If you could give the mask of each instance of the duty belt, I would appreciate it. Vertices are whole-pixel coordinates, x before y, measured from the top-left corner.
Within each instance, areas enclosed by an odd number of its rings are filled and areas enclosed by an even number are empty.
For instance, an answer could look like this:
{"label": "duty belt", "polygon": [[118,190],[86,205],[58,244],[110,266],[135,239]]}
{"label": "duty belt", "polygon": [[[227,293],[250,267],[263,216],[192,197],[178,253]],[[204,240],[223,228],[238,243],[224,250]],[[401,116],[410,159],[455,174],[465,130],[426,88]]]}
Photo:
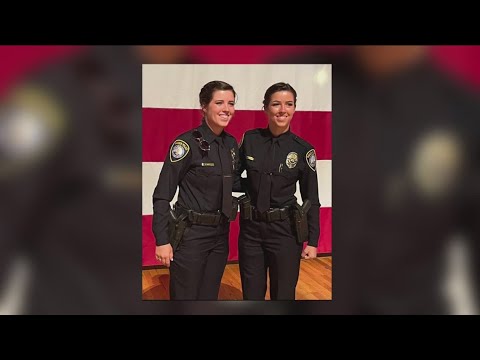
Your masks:
{"label": "duty belt", "polygon": [[273,208],[268,210],[263,213],[261,213],[255,208],[252,209],[252,216],[253,220],[257,221],[268,222],[266,223],[289,219],[291,215],[291,208],[289,205],[288,207],[278,208]]}
{"label": "duty belt", "polygon": [[185,208],[175,203],[175,211],[181,214],[185,213],[188,215],[188,219],[191,224],[199,225],[203,225],[216,226],[222,223],[225,223],[229,220],[219,211],[212,213],[201,213],[191,210]]}

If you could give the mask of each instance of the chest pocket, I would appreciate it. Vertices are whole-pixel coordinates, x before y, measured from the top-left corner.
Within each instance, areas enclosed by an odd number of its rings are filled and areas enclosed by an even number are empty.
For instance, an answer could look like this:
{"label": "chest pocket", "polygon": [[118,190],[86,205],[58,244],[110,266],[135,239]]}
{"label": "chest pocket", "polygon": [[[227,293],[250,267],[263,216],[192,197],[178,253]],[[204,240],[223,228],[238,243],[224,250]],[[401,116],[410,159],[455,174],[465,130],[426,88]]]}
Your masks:
{"label": "chest pocket", "polygon": [[294,179],[297,180],[299,176],[299,165],[291,169],[284,165],[283,167],[276,172],[275,171],[275,175],[292,180]]}
{"label": "chest pocket", "polygon": [[248,171],[254,171],[258,172],[259,170],[259,165],[256,160],[251,160],[252,157],[248,156],[247,156],[245,161],[246,165],[247,172]]}

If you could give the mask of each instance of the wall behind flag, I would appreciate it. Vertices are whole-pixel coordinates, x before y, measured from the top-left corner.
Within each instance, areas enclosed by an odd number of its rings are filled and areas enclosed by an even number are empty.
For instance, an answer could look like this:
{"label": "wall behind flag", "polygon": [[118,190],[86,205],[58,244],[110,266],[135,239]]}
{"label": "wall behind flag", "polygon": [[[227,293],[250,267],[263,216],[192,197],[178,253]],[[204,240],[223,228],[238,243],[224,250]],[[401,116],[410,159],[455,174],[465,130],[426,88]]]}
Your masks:
{"label": "wall behind flag", "polygon": [[[297,108],[291,126],[293,132],[308,141],[315,147],[317,155],[317,171],[321,206],[320,214],[321,234],[318,249],[320,253],[330,253],[332,249],[331,233],[332,213],[331,179],[332,173],[332,160],[331,129],[332,125],[331,88],[332,83],[331,64],[318,64],[314,65],[142,65],[142,126],[143,143],[142,204],[142,266],[159,265],[154,255],[155,241],[151,228],[153,211],[152,195],[170,145],[178,135],[200,124],[201,116],[198,94],[205,83],[214,80],[221,80],[230,83],[238,94],[235,116],[226,130],[240,141],[244,132],[253,128],[266,127],[267,119],[262,110],[262,102],[265,91],[272,84],[280,81],[290,83],[297,91]],[[238,260],[238,250],[237,245],[239,228],[238,219],[231,224],[229,261]],[[301,203],[300,193],[297,189],[297,197]],[[171,203],[176,202],[176,195]]]}

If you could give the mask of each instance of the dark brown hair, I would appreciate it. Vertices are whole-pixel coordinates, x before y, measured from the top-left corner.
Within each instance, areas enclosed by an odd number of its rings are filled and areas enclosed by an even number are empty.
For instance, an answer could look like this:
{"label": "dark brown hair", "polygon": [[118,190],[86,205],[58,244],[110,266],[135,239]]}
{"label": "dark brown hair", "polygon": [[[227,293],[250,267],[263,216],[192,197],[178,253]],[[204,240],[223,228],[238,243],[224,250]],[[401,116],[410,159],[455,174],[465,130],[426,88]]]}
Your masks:
{"label": "dark brown hair", "polygon": [[282,91],[287,91],[291,92],[294,96],[294,104],[296,107],[297,95],[297,94],[295,90],[290,84],[282,82],[280,82],[270,86],[266,91],[264,97],[263,103],[263,107],[266,108],[270,102],[272,95],[277,92]]}
{"label": "dark brown hair", "polygon": [[199,101],[202,108],[208,105],[212,99],[214,92],[220,90],[228,90],[232,91],[236,101],[237,95],[232,85],[225,82],[216,80],[217,81],[211,81],[204,85],[201,90],[199,94]]}

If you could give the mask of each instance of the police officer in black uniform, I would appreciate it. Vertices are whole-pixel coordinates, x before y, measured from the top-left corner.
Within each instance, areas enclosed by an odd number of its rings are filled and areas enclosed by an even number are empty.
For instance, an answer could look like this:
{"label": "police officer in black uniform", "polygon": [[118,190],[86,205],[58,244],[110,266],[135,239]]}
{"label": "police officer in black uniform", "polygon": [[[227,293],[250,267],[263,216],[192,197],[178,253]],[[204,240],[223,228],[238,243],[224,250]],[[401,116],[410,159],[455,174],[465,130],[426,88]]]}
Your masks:
{"label": "police officer in black uniform", "polygon": [[316,313],[393,314],[442,314],[452,311],[451,305],[461,298],[458,292],[449,297],[445,295],[447,260],[453,234],[462,234],[470,262],[471,293],[478,303],[480,296],[480,233],[479,229],[480,201],[480,162],[478,141],[480,108],[478,96],[447,76],[430,58],[426,48],[419,46],[355,46],[347,48],[343,54],[329,54],[320,49],[303,55],[277,61],[284,63],[332,63],[333,125],[333,151],[335,155],[335,169],[333,179],[335,191],[335,214],[333,224],[336,264],[333,280],[335,291],[332,302],[310,304],[303,309]]}
{"label": "police officer in black uniform", "polygon": [[[116,46],[93,46],[84,48],[61,59],[52,60],[41,69],[26,76],[8,92],[9,97],[0,103],[0,211],[1,215],[0,226],[0,299],[10,298],[10,293],[17,295],[13,307],[9,307],[8,313],[45,314],[160,314],[176,312],[185,313],[188,309],[180,308],[181,303],[163,303],[142,301],[142,285],[138,275],[141,258],[138,241],[141,228],[142,148],[142,86],[141,63],[199,63],[187,52],[188,48]],[[17,258],[25,267],[14,273]],[[7,287],[13,279],[15,291]]]}
{"label": "police officer in black uniform", "polygon": [[[233,172],[238,165],[238,146],[234,137],[224,131],[234,114],[236,93],[231,85],[222,81],[211,81],[202,88],[199,95],[200,104],[204,115],[201,126],[178,136],[171,146],[160,175],[153,196],[154,215],[152,228],[156,239],[156,255],[160,262],[170,268],[170,300],[217,300],[222,276],[225,268],[229,251],[229,223],[236,215],[238,206],[232,202]],[[176,192],[179,186],[178,201],[171,212],[170,203]]]}
{"label": "police officer in black uniform", "polygon": [[[263,100],[264,108],[269,120],[267,128],[247,131],[244,135],[240,149],[241,172],[247,169],[247,179],[243,181],[243,188],[249,196],[251,201],[250,207],[241,201],[241,217],[239,243],[239,258],[243,295],[245,300],[264,300],[267,286],[267,269],[270,277],[270,295],[272,300],[282,300],[295,299],[295,289],[298,280],[301,256],[305,258],[316,258],[319,233],[319,204],[315,149],[311,145],[291,132],[290,125],[296,106],[297,94],[293,87],[286,83],[281,82],[268,87]],[[300,190],[305,205],[310,204],[310,209],[305,209],[303,218],[299,216],[302,209],[298,207],[295,195],[297,181],[300,181]],[[302,230],[295,221],[303,221],[304,234],[299,234]],[[308,241],[308,245],[302,253],[303,241]],[[304,221],[308,221],[308,229]]]}

